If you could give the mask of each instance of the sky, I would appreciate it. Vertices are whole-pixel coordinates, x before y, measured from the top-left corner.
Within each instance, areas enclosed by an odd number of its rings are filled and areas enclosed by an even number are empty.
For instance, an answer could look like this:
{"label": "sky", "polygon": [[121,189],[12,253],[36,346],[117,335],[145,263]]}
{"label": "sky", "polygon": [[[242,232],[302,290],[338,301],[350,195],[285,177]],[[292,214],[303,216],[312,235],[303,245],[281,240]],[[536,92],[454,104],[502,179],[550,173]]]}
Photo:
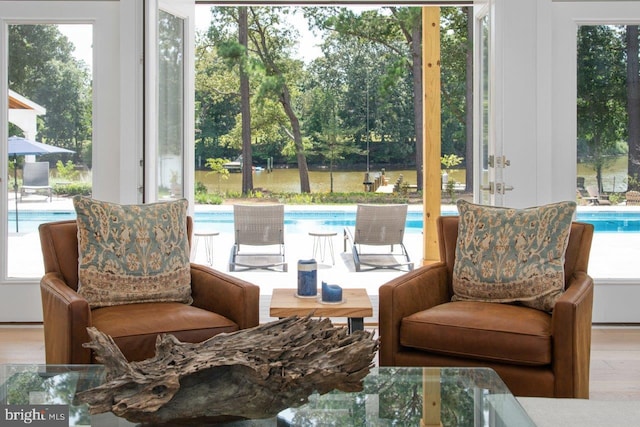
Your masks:
{"label": "sky", "polygon": [[93,51],[92,46],[93,42],[92,33],[92,24],[59,24],[58,27],[59,31],[65,35],[75,46],[74,56],[85,61],[89,68],[89,70],[92,70],[93,55],[92,54]]}
{"label": "sky", "polygon": [[[92,67],[93,57],[91,24],[59,24],[58,27],[60,31],[68,37],[75,47],[74,57],[85,61],[91,71]],[[319,45],[321,39],[314,36],[308,29],[306,25],[306,21],[300,17],[291,23],[297,28],[300,35],[299,45],[300,59],[304,59],[307,62],[322,55]],[[211,15],[209,11],[211,5],[196,5],[196,31],[201,30],[206,30],[209,26]]]}
{"label": "sky", "polygon": [[[306,21],[301,15],[291,16],[292,24],[298,31],[300,35],[299,41],[298,39],[300,58],[308,62],[322,55],[321,49],[318,47],[322,40],[319,38],[314,36],[307,26]],[[209,10],[212,5],[196,5],[196,30],[206,30],[209,26],[211,15]]]}

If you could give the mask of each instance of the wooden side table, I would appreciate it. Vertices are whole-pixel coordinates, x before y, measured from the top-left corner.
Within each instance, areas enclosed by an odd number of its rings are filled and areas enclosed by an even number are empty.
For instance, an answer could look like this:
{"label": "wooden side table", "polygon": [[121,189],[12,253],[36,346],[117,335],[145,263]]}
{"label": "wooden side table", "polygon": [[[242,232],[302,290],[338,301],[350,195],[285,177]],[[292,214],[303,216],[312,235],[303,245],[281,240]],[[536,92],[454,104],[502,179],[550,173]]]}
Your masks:
{"label": "wooden side table", "polygon": [[215,231],[209,231],[207,232],[194,232],[193,250],[192,259],[196,260],[195,259],[197,252],[199,240],[202,239],[204,240],[206,258],[208,265],[213,266],[213,249],[214,245],[213,240],[214,237],[219,235],[219,232]]}
{"label": "wooden side table", "polygon": [[337,232],[323,231],[313,231],[308,234],[313,237],[313,258],[316,258],[317,253],[319,253],[321,262],[324,262],[326,250],[329,249],[331,255],[332,261],[332,265],[335,265],[334,251],[333,246],[333,236],[337,236]]}
{"label": "wooden side table", "polygon": [[288,289],[277,288],[273,290],[270,308],[270,316],[274,317],[283,318],[296,315],[299,316],[306,316],[313,312],[313,316],[322,317],[347,317],[348,329],[349,333],[358,330],[364,330],[364,317],[371,317],[373,314],[373,308],[369,297],[365,289],[353,289],[343,288],[343,303],[335,304],[322,303],[320,300],[321,291],[319,289],[317,298],[301,298],[296,296],[297,290],[292,288]]}

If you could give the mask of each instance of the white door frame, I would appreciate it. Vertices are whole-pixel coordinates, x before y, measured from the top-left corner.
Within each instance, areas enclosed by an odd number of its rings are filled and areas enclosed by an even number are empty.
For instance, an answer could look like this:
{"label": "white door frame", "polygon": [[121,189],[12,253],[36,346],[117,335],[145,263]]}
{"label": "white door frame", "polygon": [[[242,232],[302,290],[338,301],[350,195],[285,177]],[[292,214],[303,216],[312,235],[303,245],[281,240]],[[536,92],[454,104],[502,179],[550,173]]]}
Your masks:
{"label": "white door frame", "polygon": [[[496,205],[494,185],[496,181],[495,167],[484,167],[488,162],[487,156],[495,154],[495,107],[494,103],[495,80],[494,76],[495,60],[494,26],[492,24],[494,19],[495,3],[491,0],[474,8],[474,68],[473,72],[474,86],[474,104],[473,121],[474,130],[473,153],[474,199],[475,203]],[[485,52],[485,26],[482,21],[487,21],[486,48],[487,52]],[[485,123],[485,113],[488,117]],[[485,144],[488,146],[485,154]],[[486,134],[487,141],[483,140]]]}
{"label": "white door frame", "polygon": [[158,10],[162,10],[180,18],[184,20],[184,34],[185,32],[183,69],[184,83],[184,108],[183,115],[184,119],[183,136],[183,195],[189,202],[189,211],[193,214],[194,196],[193,192],[195,177],[194,165],[195,123],[195,0],[147,0],[145,23],[146,30],[145,63],[145,172],[145,202],[153,202],[158,200],[157,188],[158,164],[157,160],[158,128],[158,89],[157,85],[158,43],[157,25],[158,19]]}
{"label": "white door frame", "polygon": [[[12,24],[38,24],[77,23],[93,25],[93,183],[94,196],[114,200],[119,199],[119,169],[120,136],[119,113],[120,101],[119,2],[65,1],[0,1],[0,64],[7,64],[8,54],[7,27]],[[7,279],[8,227],[7,187],[3,180],[0,189],[0,244],[2,248],[0,259],[0,322],[38,321],[42,319],[39,286],[40,278],[26,279]],[[0,138],[6,141],[8,137],[7,121],[8,113],[6,101],[0,103],[0,132]],[[2,67],[0,71],[0,99],[8,100],[6,68]],[[8,159],[7,144],[0,144],[0,158]],[[0,162],[0,177],[7,177],[7,161]]]}
{"label": "white door frame", "polygon": [[[575,195],[577,169],[577,111],[577,30],[579,25],[640,25],[640,2],[557,2],[553,3],[553,26],[552,73],[553,77],[552,104],[553,127],[552,164],[553,181],[559,194]],[[625,279],[604,278],[595,280],[593,322],[612,323],[640,323],[640,314],[637,309],[637,302],[640,298],[640,287],[638,277]],[[598,244],[596,236],[593,244]]]}
{"label": "white door frame", "polygon": [[554,175],[553,182],[561,188],[562,193],[575,196],[577,155],[576,143],[577,139],[577,30],[580,25],[621,25],[640,24],[640,2],[632,1],[612,2],[553,2],[553,48],[552,52],[553,72],[552,108],[553,112],[553,139],[552,170]]}

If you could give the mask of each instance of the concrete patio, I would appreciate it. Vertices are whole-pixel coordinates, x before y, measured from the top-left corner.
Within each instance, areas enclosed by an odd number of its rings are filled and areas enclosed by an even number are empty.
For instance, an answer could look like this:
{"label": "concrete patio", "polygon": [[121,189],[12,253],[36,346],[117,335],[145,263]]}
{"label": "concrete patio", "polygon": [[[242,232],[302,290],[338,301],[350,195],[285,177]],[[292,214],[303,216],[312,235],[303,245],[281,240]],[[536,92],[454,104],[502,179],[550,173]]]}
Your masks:
{"label": "concrete patio", "polygon": [[[596,233],[592,247],[589,271],[596,281],[600,278],[625,280],[638,277],[637,261],[640,257],[640,233]],[[347,288],[366,288],[371,297],[374,308],[374,316],[364,321],[368,324],[377,324],[377,296],[379,286],[404,273],[396,270],[380,270],[361,272],[355,272],[351,251],[343,252],[343,237],[341,232],[332,238],[336,265],[331,265],[331,257],[327,252],[324,263],[318,266],[318,281],[326,281]],[[297,260],[313,258],[313,237],[307,233],[288,233],[285,226],[286,259],[288,263],[288,272],[257,270],[232,272],[228,273],[258,285],[261,289],[261,321],[271,320],[268,315],[270,298],[273,288],[288,288],[295,289],[297,285]],[[39,278],[43,273],[38,232],[16,233],[9,230],[8,262],[10,278]],[[221,231],[219,235],[211,237],[213,244],[213,268],[227,272],[230,251],[234,241],[232,233]],[[21,210],[39,210],[66,211],[73,210],[71,200],[67,198],[54,198],[53,202],[46,202],[44,198],[32,197],[18,204]],[[419,265],[423,254],[422,233],[405,233],[404,241],[412,261]],[[204,243],[201,238],[195,253],[194,262],[206,264],[206,256]],[[213,206],[196,205],[195,210],[232,211],[231,205]],[[306,209],[314,210],[327,209],[336,209],[336,206],[295,206],[295,210]],[[421,209],[421,206],[410,206],[410,209]],[[14,206],[12,199],[9,204],[12,210]],[[592,207],[588,209],[602,209],[602,207]],[[197,222],[194,231],[199,231]]]}

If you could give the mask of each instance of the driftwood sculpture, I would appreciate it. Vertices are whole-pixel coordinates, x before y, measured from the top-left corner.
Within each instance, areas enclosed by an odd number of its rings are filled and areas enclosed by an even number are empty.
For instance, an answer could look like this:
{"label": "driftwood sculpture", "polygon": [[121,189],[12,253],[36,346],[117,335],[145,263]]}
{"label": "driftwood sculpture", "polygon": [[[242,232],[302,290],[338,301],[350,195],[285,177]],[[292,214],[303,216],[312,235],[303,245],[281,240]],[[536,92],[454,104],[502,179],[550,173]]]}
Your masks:
{"label": "driftwood sculpture", "polygon": [[221,334],[201,343],[194,344],[181,342],[171,335],[158,336],[155,357],[139,362],[128,362],[110,337],[92,328],[88,328],[92,341],[84,346],[94,350],[97,360],[105,365],[106,381],[101,386],[77,393],[76,402],[89,404],[91,413],[111,412],[130,421],[152,424],[173,423],[191,423],[200,424],[246,418],[268,418],[287,408],[303,405],[313,392],[323,394],[335,389],[346,391],[358,391],[362,389],[362,380],[369,372],[378,344],[370,332],[360,330],[348,335],[345,328],[334,327],[329,319],[319,319],[291,317],[229,334]]}

